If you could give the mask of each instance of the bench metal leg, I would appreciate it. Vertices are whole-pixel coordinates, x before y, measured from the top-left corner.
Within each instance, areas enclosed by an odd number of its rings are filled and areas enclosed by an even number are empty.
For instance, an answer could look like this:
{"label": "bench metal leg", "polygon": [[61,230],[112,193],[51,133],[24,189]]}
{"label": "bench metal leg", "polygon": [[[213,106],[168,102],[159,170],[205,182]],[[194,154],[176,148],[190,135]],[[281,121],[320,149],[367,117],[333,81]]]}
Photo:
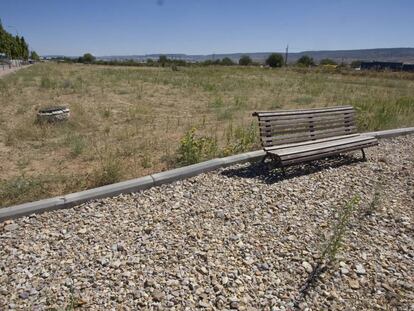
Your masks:
{"label": "bench metal leg", "polygon": [[366,155],[364,150],[365,149],[361,148],[363,158],[363,162],[364,161],[368,160],[366,159]]}

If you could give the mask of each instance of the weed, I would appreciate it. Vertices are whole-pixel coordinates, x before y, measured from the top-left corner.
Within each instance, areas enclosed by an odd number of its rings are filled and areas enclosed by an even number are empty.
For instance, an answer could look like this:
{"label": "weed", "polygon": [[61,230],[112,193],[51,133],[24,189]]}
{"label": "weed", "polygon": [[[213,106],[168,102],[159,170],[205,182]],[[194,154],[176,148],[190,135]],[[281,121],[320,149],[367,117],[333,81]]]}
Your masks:
{"label": "weed", "polygon": [[70,134],[71,135],[68,135],[66,139],[66,143],[69,147],[71,151],[71,155],[75,157],[76,157],[82,154],[86,146],[86,142],[84,138],[82,137],[83,136]]}
{"label": "weed", "polygon": [[382,203],[381,199],[384,188],[384,184],[383,184],[378,180],[375,185],[374,187],[373,194],[371,201],[363,207],[362,214],[361,216],[370,216],[372,215],[378,210]]}
{"label": "weed", "polygon": [[219,121],[230,120],[233,118],[234,110],[232,107],[228,107],[224,109],[220,109],[217,114],[217,118]]}
{"label": "weed", "polygon": [[195,132],[195,128],[193,128],[188,131],[180,141],[180,145],[177,152],[177,163],[182,166],[196,163],[213,156],[217,153],[217,143],[216,139],[209,137],[202,136],[200,137],[196,137]]}
{"label": "weed", "polygon": [[150,155],[151,154],[146,153],[142,156],[141,163],[142,167],[145,168],[150,168],[152,166],[151,159],[152,159]]}
{"label": "weed", "polygon": [[353,213],[356,209],[360,200],[359,196],[355,196],[349,200],[345,206],[340,211],[337,219],[332,228],[332,231],[329,237],[323,245],[320,258],[316,265],[299,291],[299,296],[295,298],[294,305],[297,309],[301,300],[302,301],[310,289],[318,279],[323,272],[327,270],[328,266],[333,263],[345,237],[348,226]]}
{"label": "weed", "polygon": [[99,167],[94,171],[93,175],[92,186],[101,186],[114,183],[120,181],[122,174],[122,167],[121,163],[114,153],[109,153],[101,157]]}
{"label": "weed", "polygon": [[102,116],[107,119],[111,116],[111,111],[109,107],[105,107],[102,111]]}
{"label": "weed", "polygon": [[224,105],[224,103],[222,99],[220,98],[215,98],[214,101],[212,101],[209,105],[209,107],[216,109],[219,109],[223,107]]}
{"label": "weed", "polygon": [[293,102],[294,102],[300,105],[310,105],[313,101],[313,97],[309,96],[305,96],[303,97],[299,97],[293,100]]}
{"label": "weed", "polygon": [[50,79],[47,77],[42,77],[41,79],[40,86],[41,88],[46,89],[52,89],[56,88],[57,84],[56,81],[54,81]]}
{"label": "weed", "polygon": [[255,123],[251,123],[248,127],[241,126],[237,126],[234,130],[231,122],[227,129],[226,137],[227,143],[222,152],[224,156],[228,156],[228,155],[240,153],[252,150],[253,146],[257,146],[258,142],[257,128]]}
{"label": "weed", "polygon": [[27,176],[23,174],[22,175],[12,178],[8,180],[0,181],[0,199],[1,205],[8,205],[18,201],[27,200],[38,198],[47,192],[47,186],[45,183],[53,178],[50,176]]}
{"label": "weed", "polygon": [[354,196],[339,212],[338,218],[336,222],[334,223],[332,232],[329,239],[326,242],[321,254],[321,258],[326,260],[329,262],[333,262],[342,244],[342,241],[346,233],[347,228],[352,214],[357,207],[359,203],[360,199],[358,196]]}

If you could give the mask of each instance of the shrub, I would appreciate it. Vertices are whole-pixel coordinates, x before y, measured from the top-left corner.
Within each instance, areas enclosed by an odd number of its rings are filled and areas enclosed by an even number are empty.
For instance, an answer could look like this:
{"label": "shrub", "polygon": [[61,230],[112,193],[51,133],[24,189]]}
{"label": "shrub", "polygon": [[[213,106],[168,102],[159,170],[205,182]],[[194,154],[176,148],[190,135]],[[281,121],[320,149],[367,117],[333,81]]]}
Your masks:
{"label": "shrub", "polygon": [[230,58],[226,57],[221,60],[221,65],[227,66],[231,66],[235,64]]}
{"label": "shrub", "polygon": [[310,57],[306,55],[304,55],[298,59],[297,64],[297,65],[301,66],[306,67],[314,66],[315,64],[313,58]]}
{"label": "shrub", "polygon": [[96,58],[93,55],[89,53],[85,53],[83,56],[78,59],[78,62],[85,63],[85,64],[89,64],[95,62]]}
{"label": "shrub", "polygon": [[337,63],[333,60],[328,58],[324,58],[326,59],[322,59],[320,62],[320,65],[337,65]]}
{"label": "shrub", "polygon": [[122,174],[122,167],[120,162],[114,154],[110,154],[102,159],[101,157],[101,162],[99,167],[95,170],[93,184],[95,186],[102,186],[120,181]]}
{"label": "shrub", "polygon": [[247,55],[243,55],[239,60],[239,65],[246,66],[251,65],[252,63],[252,59]]}
{"label": "shrub", "polygon": [[284,60],[282,55],[277,53],[273,53],[269,55],[269,56],[266,60],[266,64],[271,67],[273,68],[278,67],[282,67],[284,63]]}
{"label": "shrub", "polygon": [[213,156],[217,153],[217,143],[216,139],[209,137],[202,136],[200,137],[196,137],[195,132],[195,128],[193,128],[188,131],[180,141],[180,145],[177,152],[178,156],[177,159],[177,163],[182,166],[197,163],[205,159],[209,158]]}
{"label": "shrub", "polygon": [[76,157],[83,153],[84,150],[86,146],[86,143],[83,137],[79,135],[69,135],[66,139],[66,143],[68,144],[70,148],[70,152],[73,157]]}
{"label": "shrub", "polygon": [[160,63],[163,68],[167,62],[168,63],[169,60],[168,60],[167,56],[163,55],[160,55],[158,61],[159,65]]}
{"label": "shrub", "polygon": [[257,127],[252,123],[249,127],[239,126],[234,130],[231,124],[227,130],[227,145],[222,152],[224,156],[250,151],[257,143]]}

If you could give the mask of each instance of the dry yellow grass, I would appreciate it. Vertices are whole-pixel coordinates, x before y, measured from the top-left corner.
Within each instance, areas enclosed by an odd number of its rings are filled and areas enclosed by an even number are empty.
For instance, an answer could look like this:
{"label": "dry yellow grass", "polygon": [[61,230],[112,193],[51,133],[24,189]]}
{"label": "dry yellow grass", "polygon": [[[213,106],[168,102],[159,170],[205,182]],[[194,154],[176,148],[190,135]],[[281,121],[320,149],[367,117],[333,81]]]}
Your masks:
{"label": "dry yellow grass", "polygon": [[[5,77],[0,82],[0,205],[4,206],[80,190],[107,183],[141,176],[168,168],[176,165],[176,153],[181,139],[190,128],[197,128],[196,134],[210,137],[219,145],[207,156],[216,156],[258,147],[251,139],[244,139],[252,133],[248,129],[254,120],[250,113],[256,110],[284,108],[327,106],[347,104],[354,105],[359,111],[359,126],[361,131],[382,129],[414,125],[414,75],[390,73],[372,74],[346,72],[342,74],[318,71],[230,67],[188,67],[173,71],[169,68],[131,67],[112,67],[47,63],[34,66]],[[34,122],[36,112],[40,107],[66,104],[71,110],[70,121],[62,124],[40,126]]]}

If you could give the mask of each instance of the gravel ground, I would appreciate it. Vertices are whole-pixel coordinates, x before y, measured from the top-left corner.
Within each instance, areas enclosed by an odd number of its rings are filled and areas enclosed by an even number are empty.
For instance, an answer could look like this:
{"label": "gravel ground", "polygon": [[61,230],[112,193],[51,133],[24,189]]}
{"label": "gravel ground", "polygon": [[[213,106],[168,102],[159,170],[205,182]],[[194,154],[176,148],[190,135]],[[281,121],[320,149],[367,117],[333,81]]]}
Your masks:
{"label": "gravel ground", "polygon": [[[381,146],[367,149],[368,162],[354,161],[361,154],[314,163],[289,169],[286,178],[260,164],[244,164],[204,174],[176,183],[153,188],[140,193],[96,201],[73,208],[0,223],[0,310],[61,310],[77,308],[92,310],[193,310],[197,309],[288,310],[414,310],[414,239],[413,235],[414,179],[414,135],[379,141]],[[361,199],[350,220],[341,249],[336,258],[313,284],[305,297],[300,298],[299,292],[321,256],[321,249],[334,229],[338,213],[357,194]]]}

